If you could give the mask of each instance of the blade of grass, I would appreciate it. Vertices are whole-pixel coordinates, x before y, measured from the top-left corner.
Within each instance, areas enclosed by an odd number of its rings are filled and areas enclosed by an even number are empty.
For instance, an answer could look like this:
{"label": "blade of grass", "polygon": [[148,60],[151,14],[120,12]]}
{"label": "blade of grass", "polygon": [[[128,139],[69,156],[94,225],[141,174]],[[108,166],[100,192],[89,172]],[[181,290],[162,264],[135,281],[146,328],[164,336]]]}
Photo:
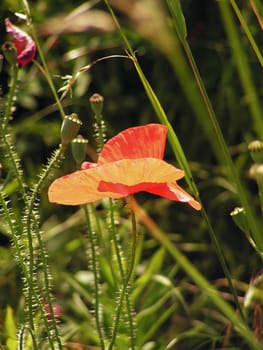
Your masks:
{"label": "blade of grass", "polygon": [[222,19],[226,33],[228,38],[229,44],[232,50],[233,58],[235,61],[238,73],[246,98],[247,103],[250,110],[254,125],[254,131],[258,138],[263,140],[263,128],[262,109],[256,89],[252,79],[251,72],[250,68],[248,64],[248,60],[245,51],[242,46],[241,42],[234,19],[229,3],[235,5],[234,1],[222,0],[217,2],[220,10]]}
{"label": "blade of grass", "polygon": [[242,27],[244,31],[257,58],[262,67],[263,67],[263,57],[257,44],[248,26],[244,17],[238,7],[235,0],[230,0],[231,4],[236,15],[239,20]]}
{"label": "blade of grass", "polygon": [[[181,42],[187,57],[203,101],[206,108],[206,112],[205,115],[197,114],[204,128],[208,123],[212,126],[210,130],[212,138],[216,140],[218,147],[214,148],[215,154],[217,155],[218,159],[226,168],[229,179],[234,185],[236,189],[236,194],[246,212],[248,223],[259,252],[263,252],[263,241],[260,229],[253,209],[250,205],[251,201],[243,183],[241,181],[231,157],[223,135],[219,125],[214,111],[207,93],[190,48],[186,39],[181,41]],[[176,73],[183,89],[188,85],[183,82],[192,79],[188,73],[182,74],[182,70],[188,71],[188,67],[185,65],[184,58],[180,50],[173,54],[174,59],[170,59]],[[176,18],[174,13],[175,9],[171,0],[166,0],[171,11],[171,13],[174,19]],[[178,33],[179,29],[174,20],[174,24]],[[189,95],[190,91],[185,91],[186,95]],[[176,64],[176,56],[179,64]],[[183,79],[187,77],[187,80]]]}
{"label": "blade of grass", "polygon": [[[200,199],[198,191],[194,181],[192,175],[189,165],[183,150],[174,130],[169,122],[167,117],[158,99],[145,76],[138,62],[129,42],[123,32],[114,13],[105,0],[107,6],[113,17],[127,48],[127,50],[134,63],[137,72],[145,89],[147,95],[160,121],[164,124],[168,126],[168,139],[179,164],[185,171],[186,180],[189,186],[200,202]],[[221,248],[211,224],[208,215],[203,207],[201,212],[211,238],[215,250],[224,273],[229,283],[230,288],[238,310],[244,320],[244,316],[238,298],[237,294],[232,282],[232,278],[227,265]],[[213,113],[212,114],[212,119],[218,129],[219,134],[221,135],[219,127]],[[224,142],[223,135],[220,140],[225,148],[226,156],[228,153]],[[205,100],[210,108],[210,111],[213,111],[208,97]],[[204,99],[206,96],[205,89],[201,89],[204,93]],[[200,77],[199,80],[202,88],[202,81]],[[235,170],[233,165],[233,172]],[[231,161],[229,165],[232,165]]]}
{"label": "blade of grass", "polygon": [[141,220],[147,228],[153,237],[162,244],[181,267],[188,275],[201,289],[213,302],[216,306],[225,316],[233,325],[238,334],[244,339],[245,339],[250,346],[250,349],[258,350],[262,350],[263,348],[254,335],[250,330],[245,323],[242,318],[240,318],[233,308],[223,299],[217,291],[196,268],[189,260],[185,255],[181,253],[179,249],[171,242],[166,234],[162,231],[160,229],[143,209],[134,201],[133,206],[136,215],[141,218]]}

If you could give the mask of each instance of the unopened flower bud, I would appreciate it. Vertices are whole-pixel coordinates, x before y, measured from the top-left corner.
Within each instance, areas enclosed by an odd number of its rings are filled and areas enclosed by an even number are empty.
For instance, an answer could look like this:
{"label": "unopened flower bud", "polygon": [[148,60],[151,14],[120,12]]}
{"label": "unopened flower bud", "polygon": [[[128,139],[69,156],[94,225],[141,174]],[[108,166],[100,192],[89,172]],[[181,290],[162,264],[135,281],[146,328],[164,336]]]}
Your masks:
{"label": "unopened flower bud", "polygon": [[61,143],[62,147],[65,147],[75,138],[79,131],[79,129],[82,124],[81,120],[79,119],[77,114],[75,113],[71,113],[73,114],[67,115],[65,116],[61,127]]}
{"label": "unopened flower bud", "polygon": [[250,167],[249,172],[249,176],[254,179],[256,180],[263,179],[263,163],[259,164],[254,164]]}
{"label": "unopened flower bud", "polygon": [[13,42],[7,41],[1,47],[5,58],[8,62],[12,66],[16,64],[17,60],[17,50]]}
{"label": "unopened flower bud", "polygon": [[236,207],[230,214],[233,220],[240,230],[241,230],[245,233],[248,233],[249,231],[249,226],[247,220],[246,213],[244,209],[245,208],[240,207]]}
{"label": "unopened flower bud", "polygon": [[103,108],[104,97],[97,93],[96,93],[92,95],[89,100],[91,105],[91,107],[95,115],[101,115]]}
{"label": "unopened flower bud", "polygon": [[83,138],[81,135],[79,135],[71,142],[71,146],[72,154],[76,163],[79,164],[80,164],[85,160],[86,156],[86,152],[88,140]]}
{"label": "unopened flower bud", "polygon": [[262,163],[263,161],[263,142],[262,142],[258,140],[253,140],[255,141],[250,142],[248,146],[248,151],[249,149],[252,160],[256,163]]}

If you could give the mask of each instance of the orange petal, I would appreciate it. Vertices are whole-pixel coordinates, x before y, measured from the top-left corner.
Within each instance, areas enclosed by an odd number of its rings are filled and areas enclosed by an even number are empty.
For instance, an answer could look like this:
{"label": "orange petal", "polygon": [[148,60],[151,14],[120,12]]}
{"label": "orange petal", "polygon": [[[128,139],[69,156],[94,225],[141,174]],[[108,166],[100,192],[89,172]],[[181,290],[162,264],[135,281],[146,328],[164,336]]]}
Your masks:
{"label": "orange petal", "polygon": [[139,159],[124,159],[114,162],[110,163],[106,163],[102,165],[97,168],[100,173],[100,180],[103,181],[115,183],[121,183],[130,186],[145,182],[161,183],[166,182],[172,182],[178,180],[184,176],[184,171],[173,166],[162,160],[154,158],[141,158]]}
{"label": "orange petal", "polygon": [[181,170],[176,168],[162,160],[153,158],[146,158],[144,159],[124,159],[116,162],[106,163],[100,166],[90,168],[86,170],[81,170],[57,179],[50,185],[48,193],[49,201],[61,204],[70,205],[78,205],[95,201],[104,197],[119,198],[124,196],[123,194],[110,189],[109,192],[102,192],[98,190],[98,188],[100,181],[115,183],[120,183],[124,185],[131,186],[147,182],[157,183],[172,182],[184,177],[184,172]]}
{"label": "orange petal", "polygon": [[195,209],[200,210],[202,205],[198,202],[191,196],[175,183],[171,184],[163,183],[158,183],[146,182],[128,186],[120,183],[116,183],[101,181],[98,188],[101,191],[107,191],[112,190],[110,191],[116,192],[124,196],[128,196],[129,194],[133,194],[139,192],[148,192],[172,200],[187,203]]}
{"label": "orange petal", "polygon": [[129,128],[121,132],[107,142],[103,148],[100,154],[98,159],[98,163],[103,164],[101,163],[111,162],[123,159],[149,158],[154,158],[163,159],[167,130],[167,126],[159,124],[148,124],[146,125],[137,127]]}
{"label": "orange petal", "polygon": [[[55,203],[67,205],[80,205],[93,202],[101,199],[107,197],[111,197],[113,193],[102,193],[97,190],[98,184],[100,180],[100,176],[97,168],[92,168],[88,170],[83,170],[77,171],[73,173],[59,178],[54,181],[50,186],[48,192],[49,201]],[[119,198],[123,196],[116,194],[114,198]]]}

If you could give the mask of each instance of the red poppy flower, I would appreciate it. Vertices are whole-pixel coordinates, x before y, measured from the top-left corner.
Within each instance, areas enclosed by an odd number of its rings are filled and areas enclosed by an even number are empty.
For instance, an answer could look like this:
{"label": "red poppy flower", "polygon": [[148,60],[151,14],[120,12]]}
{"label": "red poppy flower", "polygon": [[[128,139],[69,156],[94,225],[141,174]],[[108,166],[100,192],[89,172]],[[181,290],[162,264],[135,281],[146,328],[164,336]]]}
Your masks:
{"label": "red poppy flower", "polygon": [[57,179],[53,182],[49,188],[48,194],[50,202],[68,205],[79,205],[95,201],[106,197],[115,198],[121,198],[131,194],[143,191],[158,195],[168,199],[187,203],[197,210],[201,210],[201,205],[175,182],[184,176],[184,171],[177,168],[162,160],[164,152],[167,130],[166,126],[158,124],[148,124],[148,125],[126,129],[108,141],[103,148],[98,158],[98,163],[93,163],[87,162],[83,163],[81,170]]}
{"label": "red poppy flower", "polygon": [[34,59],[36,51],[36,47],[35,43],[31,37],[26,33],[17,27],[13,25],[9,19],[10,18],[6,18],[5,21],[6,30],[12,37],[14,41],[14,44],[17,50],[17,62],[20,67],[22,67],[29,63]]}

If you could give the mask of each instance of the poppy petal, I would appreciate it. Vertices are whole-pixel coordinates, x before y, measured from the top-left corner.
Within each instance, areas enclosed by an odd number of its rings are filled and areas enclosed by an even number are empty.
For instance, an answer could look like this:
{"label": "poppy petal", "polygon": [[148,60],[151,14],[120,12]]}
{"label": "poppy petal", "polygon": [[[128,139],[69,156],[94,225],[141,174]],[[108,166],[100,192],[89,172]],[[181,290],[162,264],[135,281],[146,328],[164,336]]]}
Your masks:
{"label": "poppy petal", "polygon": [[172,200],[187,203],[195,209],[200,210],[202,205],[198,202],[191,196],[175,183],[171,184],[163,183],[141,183],[133,185],[128,186],[120,183],[116,183],[101,181],[98,188],[101,191],[107,191],[112,190],[110,191],[116,192],[124,196],[127,196],[139,192],[147,192],[153,194]]}
{"label": "poppy petal", "polygon": [[114,137],[109,140],[104,146],[100,154],[98,159],[98,163],[100,164],[108,162],[112,162],[123,159],[150,158],[154,158],[163,159],[166,139],[167,130],[167,126],[160,124],[150,124],[142,126],[129,128],[121,132]]}
{"label": "poppy petal", "polygon": [[36,45],[32,38],[25,32],[20,29],[12,24],[8,17],[7,19],[6,17],[5,22],[6,30],[13,38],[15,46],[17,50],[17,63],[18,63],[20,67],[22,67],[31,62],[34,58],[36,51]]}
{"label": "poppy petal", "polygon": [[[108,197],[112,197],[113,194],[105,192],[104,193],[97,191],[98,184],[100,180],[99,168],[95,167],[88,170],[81,170],[59,178],[54,181],[50,186],[48,190],[48,197],[50,202],[55,203],[67,205],[80,205],[88,203],[94,202],[103,198]],[[123,196],[116,193],[114,198],[120,198]]]}
{"label": "poppy petal", "polygon": [[172,182],[184,177],[184,171],[176,168],[162,160],[153,158],[146,158],[144,159],[124,159],[116,162],[108,163],[95,167],[90,167],[86,170],[81,170],[57,179],[50,185],[48,193],[49,201],[61,204],[70,205],[78,205],[95,201],[105,197],[120,198],[126,195],[118,192],[115,193],[115,189],[101,192],[98,188],[101,181],[109,182],[114,184],[119,183],[129,186],[137,185],[141,183],[151,182],[154,183]]}
{"label": "poppy petal", "polygon": [[173,166],[162,160],[154,158],[141,158],[139,159],[124,159],[114,162],[110,163],[106,163],[102,165],[97,168],[100,173],[100,180],[103,181],[115,183],[121,183],[130,186],[146,182],[161,183],[165,182],[169,183],[178,180],[184,176],[184,171]]}

